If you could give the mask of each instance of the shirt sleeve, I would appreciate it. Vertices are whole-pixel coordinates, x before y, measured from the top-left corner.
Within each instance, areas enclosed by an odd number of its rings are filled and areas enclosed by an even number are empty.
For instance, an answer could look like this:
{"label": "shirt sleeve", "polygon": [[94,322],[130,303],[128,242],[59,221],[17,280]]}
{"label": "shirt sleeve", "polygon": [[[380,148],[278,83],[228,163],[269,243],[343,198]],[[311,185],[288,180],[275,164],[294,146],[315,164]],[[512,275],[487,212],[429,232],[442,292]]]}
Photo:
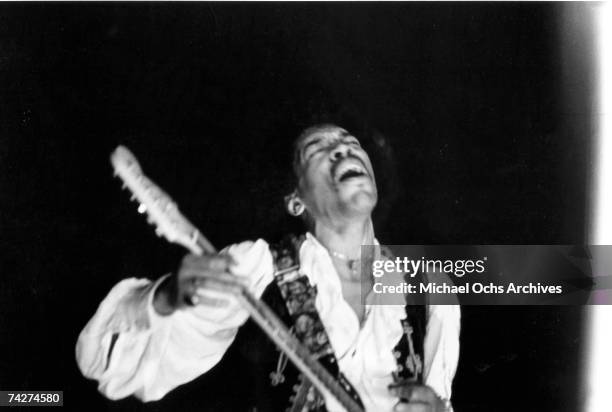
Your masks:
{"label": "shirt sleeve", "polygon": [[460,312],[460,305],[430,305],[427,328],[424,345],[425,349],[425,383],[429,386],[443,399],[447,401],[451,399],[452,382],[456,372],[459,356]]}
{"label": "shirt sleeve", "polygon": [[[216,308],[197,306],[178,310],[167,316],[158,315],[152,305],[154,290],[163,281],[164,277],[155,282],[145,279],[125,279],[113,287],[79,336],[76,348],[76,357],[79,368],[86,377],[97,380],[99,392],[111,399],[118,399],[133,395],[144,401],[158,400],[176,387],[192,380],[209,370],[217,364],[233,341],[239,328],[247,319],[249,315],[233,298],[227,306]],[[236,263],[232,270],[235,275],[247,278],[252,292],[259,298],[273,278],[272,258],[267,243],[261,239],[255,242],[245,242],[228,247],[222,253],[230,254]]]}

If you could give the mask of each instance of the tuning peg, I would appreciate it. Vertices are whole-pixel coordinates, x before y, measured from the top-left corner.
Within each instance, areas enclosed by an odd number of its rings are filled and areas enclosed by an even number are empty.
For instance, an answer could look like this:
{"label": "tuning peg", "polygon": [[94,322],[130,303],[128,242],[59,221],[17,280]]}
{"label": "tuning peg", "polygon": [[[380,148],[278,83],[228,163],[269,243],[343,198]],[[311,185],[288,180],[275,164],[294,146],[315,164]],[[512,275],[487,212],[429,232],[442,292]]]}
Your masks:
{"label": "tuning peg", "polygon": [[159,237],[161,237],[163,235],[162,231],[158,228],[155,229],[155,234]]}
{"label": "tuning peg", "polygon": [[149,216],[146,220],[148,224],[152,224],[154,223],[153,221]]}
{"label": "tuning peg", "polygon": [[142,204],[141,203],[138,207],[138,213],[143,214],[147,211],[147,209],[146,205]]}
{"label": "tuning peg", "polygon": [[136,199],[136,197],[133,193],[130,197],[130,201],[135,201]]}
{"label": "tuning peg", "polygon": [[123,190],[127,188],[126,184],[124,183],[122,183],[121,188]]}

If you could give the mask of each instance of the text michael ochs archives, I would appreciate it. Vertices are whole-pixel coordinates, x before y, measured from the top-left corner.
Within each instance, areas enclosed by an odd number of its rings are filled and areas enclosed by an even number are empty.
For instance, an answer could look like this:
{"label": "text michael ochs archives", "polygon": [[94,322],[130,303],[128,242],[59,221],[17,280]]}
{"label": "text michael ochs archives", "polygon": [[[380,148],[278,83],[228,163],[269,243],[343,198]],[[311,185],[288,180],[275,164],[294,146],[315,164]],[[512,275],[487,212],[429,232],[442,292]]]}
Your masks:
{"label": "text michael ochs archives", "polygon": [[586,245],[582,244],[556,245],[378,245],[362,245],[360,266],[362,270],[361,298],[364,304],[381,305],[428,304],[446,305],[612,305],[612,245]]}
{"label": "text michael ochs archives", "polygon": [[[375,294],[563,294],[563,287],[559,285],[549,285],[538,282],[531,282],[523,284],[511,282],[504,285],[496,284],[492,282],[468,282],[458,285],[453,284],[451,280],[436,282],[429,279],[438,279],[437,275],[441,274],[461,278],[468,274],[484,274],[487,270],[487,258],[477,259],[427,259],[423,257],[419,259],[411,259],[407,257],[398,257],[394,259],[374,260],[372,264],[372,274],[375,279],[372,289]],[[406,281],[388,282],[383,281],[391,277],[396,280],[403,280],[406,276],[417,281],[412,284]],[[426,274],[426,278],[413,279],[419,274]]]}
{"label": "text michael ochs archives", "polygon": [[421,282],[417,285],[404,282],[394,285],[386,285],[380,282],[375,282],[372,288],[374,293],[381,294],[450,294],[482,294],[562,294],[563,290],[561,285],[544,285],[537,283],[520,284],[510,283],[507,285],[496,285],[492,283],[484,284],[480,282],[468,283],[461,285],[450,285],[446,283],[435,283],[437,282],[425,283]]}

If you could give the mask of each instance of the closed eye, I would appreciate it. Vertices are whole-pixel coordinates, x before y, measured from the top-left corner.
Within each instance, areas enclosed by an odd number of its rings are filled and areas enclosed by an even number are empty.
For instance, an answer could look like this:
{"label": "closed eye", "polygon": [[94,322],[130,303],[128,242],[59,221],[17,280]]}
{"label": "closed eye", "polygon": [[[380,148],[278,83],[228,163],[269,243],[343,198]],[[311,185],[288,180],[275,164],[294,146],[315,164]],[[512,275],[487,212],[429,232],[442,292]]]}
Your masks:
{"label": "closed eye", "polygon": [[313,139],[304,146],[302,150],[302,158],[305,160],[309,159],[309,158],[319,150],[321,149],[321,147],[317,145],[319,144],[321,140],[319,139]]}
{"label": "closed eye", "polygon": [[360,147],[361,145],[359,141],[354,137],[351,136],[344,139],[343,140],[344,143],[346,144],[355,145]]}
{"label": "closed eye", "polygon": [[[318,138],[312,140],[305,144],[302,150],[302,160],[307,161],[312,157],[318,153],[322,151],[329,145],[333,144],[334,139],[324,139]],[[342,137],[341,143],[357,147],[361,147],[360,142],[354,136],[349,135]]]}

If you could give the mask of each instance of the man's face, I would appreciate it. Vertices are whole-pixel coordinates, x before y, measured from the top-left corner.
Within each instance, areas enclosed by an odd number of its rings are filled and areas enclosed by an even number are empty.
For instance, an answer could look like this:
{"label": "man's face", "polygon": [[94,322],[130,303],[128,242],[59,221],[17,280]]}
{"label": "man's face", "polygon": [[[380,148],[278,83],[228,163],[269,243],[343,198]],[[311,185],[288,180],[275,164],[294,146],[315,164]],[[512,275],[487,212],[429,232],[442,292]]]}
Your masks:
{"label": "man's face", "polygon": [[301,137],[296,146],[296,172],[299,178],[298,187],[298,194],[306,206],[307,211],[315,221],[322,220],[332,223],[339,223],[351,218],[369,216],[377,201],[377,191],[372,166],[368,155],[362,148],[357,138],[338,126],[329,125],[312,129]]}

